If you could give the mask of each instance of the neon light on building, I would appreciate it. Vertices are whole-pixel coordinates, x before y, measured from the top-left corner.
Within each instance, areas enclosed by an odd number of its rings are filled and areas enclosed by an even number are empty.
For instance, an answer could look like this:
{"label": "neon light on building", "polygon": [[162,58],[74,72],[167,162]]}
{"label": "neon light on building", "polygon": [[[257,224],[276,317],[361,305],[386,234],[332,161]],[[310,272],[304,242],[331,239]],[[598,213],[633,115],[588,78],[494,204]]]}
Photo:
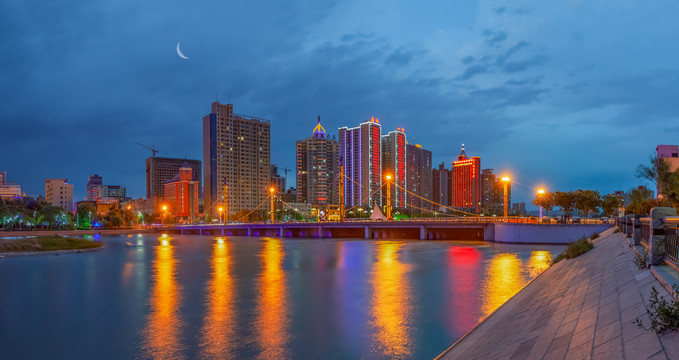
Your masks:
{"label": "neon light on building", "polygon": [[472,157],[471,159],[467,156],[463,144],[458,160],[452,163],[453,182],[452,195],[452,207],[469,209],[478,213],[480,206],[480,180],[481,178],[479,173],[480,169],[480,157]]}

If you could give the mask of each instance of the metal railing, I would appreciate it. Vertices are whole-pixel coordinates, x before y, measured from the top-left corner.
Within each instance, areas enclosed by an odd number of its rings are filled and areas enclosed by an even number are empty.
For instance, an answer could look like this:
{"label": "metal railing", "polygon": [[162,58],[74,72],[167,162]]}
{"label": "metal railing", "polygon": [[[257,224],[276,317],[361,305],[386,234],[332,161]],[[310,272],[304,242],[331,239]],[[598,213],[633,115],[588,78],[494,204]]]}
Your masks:
{"label": "metal railing", "polygon": [[679,245],[678,224],[674,223],[664,223],[665,241],[665,253],[668,257],[674,261],[679,261]]}
{"label": "metal railing", "polygon": [[641,242],[647,246],[648,246],[648,242],[650,237],[650,219],[648,218],[642,218],[641,221]]}

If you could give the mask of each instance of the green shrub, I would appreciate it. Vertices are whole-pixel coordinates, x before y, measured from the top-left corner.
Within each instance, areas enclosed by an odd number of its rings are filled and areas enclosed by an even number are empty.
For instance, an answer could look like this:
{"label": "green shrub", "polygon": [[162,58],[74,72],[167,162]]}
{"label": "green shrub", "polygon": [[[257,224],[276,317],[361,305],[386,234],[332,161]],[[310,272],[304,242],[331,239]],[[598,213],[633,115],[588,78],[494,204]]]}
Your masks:
{"label": "green shrub", "polygon": [[621,231],[621,229],[620,228],[616,228],[614,231],[614,233],[620,233]]}
{"label": "green shrub", "polygon": [[575,241],[569,243],[567,249],[561,254],[556,257],[552,263],[556,263],[563,259],[569,259],[577,257],[591,250],[594,246],[588,239],[588,238],[584,236],[579,239]]}
{"label": "green shrub", "polygon": [[635,252],[635,256],[634,263],[639,269],[643,269],[647,268],[647,263],[646,258],[638,253]]}
{"label": "green shrub", "polygon": [[597,239],[599,237],[599,233],[595,233],[597,232],[593,233],[590,237],[591,240]]}
{"label": "green shrub", "polygon": [[[657,333],[662,334],[666,332],[679,330],[679,302],[675,299],[671,299],[671,302],[659,297],[659,294],[655,287],[652,287],[651,297],[649,301],[649,305],[647,309],[651,320],[651,326]],[[638,318],[635,321],[638,326],[644,328],[644,326]],[[675,292],[679,292],[679,288],[675,284],[673,288]]]}

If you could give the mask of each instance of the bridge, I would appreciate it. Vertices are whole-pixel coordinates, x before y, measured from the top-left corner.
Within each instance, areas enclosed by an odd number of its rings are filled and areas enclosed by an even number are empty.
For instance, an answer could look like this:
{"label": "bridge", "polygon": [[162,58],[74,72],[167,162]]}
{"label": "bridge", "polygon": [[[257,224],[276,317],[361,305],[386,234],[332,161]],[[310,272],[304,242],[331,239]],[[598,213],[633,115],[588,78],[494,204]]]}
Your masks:
{"label": "bridge", "polygon": [[376,221],[321,222],[255,223],[180,225],[168,228],[170,232],[185,234],[228,236],[255,236],[309,238],[413,239],[420,240],[464,240],[518,243],[536,243],[565,244],[582,236],[588,236],[605,230],[613,225],[607,224],[547,224],[525,223],[505,223],[498,220],[478,218],[466,218],[455,221],[448,220]]}

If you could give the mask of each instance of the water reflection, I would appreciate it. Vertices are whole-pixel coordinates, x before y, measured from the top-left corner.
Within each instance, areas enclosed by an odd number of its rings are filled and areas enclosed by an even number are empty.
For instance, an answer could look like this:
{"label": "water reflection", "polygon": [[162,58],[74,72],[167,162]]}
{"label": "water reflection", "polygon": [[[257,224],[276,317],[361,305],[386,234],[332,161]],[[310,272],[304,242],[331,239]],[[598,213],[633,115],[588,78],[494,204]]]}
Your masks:
{"label": "water reflection", "polygon": [[220,238],[213,244],[212,259],[212,277],[208,285],[207,300],[207,312],[203,329],[201,342],[202,358],[230,358],[234,356],[234,338],[236,334],[234,308],[234,286],[231,271],[231,259],[230,252],[231,244]]}
{"label": "water reflection", "polygon": [[260,357],[266,359],[278,359],[287,358],[286,346],[289,339],[288,328],[288,316],[285,274],[282,267],[284,253],[281,239],[267,238],[260,254],[263,264],[263,268],[259,280],[259,295],[257,311],[256,330],[259,346],[261,350]]}
{"label": "water reflection", "polygon": [[548,251],[532,251],[531,254],[528,265],[529,277],[534,278],[540,274],[544,271],[550,266],[551,262],[551,253]]}
{"label": "water reflection", "polygon": [[448,249],[448,261],[447,288],[449,292],[447,296],[451,301],[451,306],[447,307],[445,320],[448,324],[449,328],[453,329],[453,333],[459,334],[463,334],[475,326],[478,321],[476,312],[477,302],[479,295],[478,288],[480,272],[482,263],[481,254],[476,248],[472,247],[453,246]]}
{"label": "water reflection", "polygon": [[521,262],[517,255],[512,253],[501,253],[492,258],[486,272],[486,283],[484,287],[482,310],[483,318],[489,315],[496,309],[519,291],[525,282],[521,273]]}
{"label": "water reflection", "polygon": [[379,353],[385,355],[389,358],[410,358],[412,342],[410,331],[411,293],[406,275],[409,266],[400,262],[397,254],[404,244],[386,242],[377,244],[377,260],[374,264],[371,281],[373,292],[370,311],[375,329],[374,339]]}
{"label": "water reflection", "polygon": [[181,358],[182,345],[179,337],[181,322],[178,310],[180,301],[179,287],[176,280],[176,260],[174,256],[174,248],[166,237],[155,249],[156,255],[154,263],[154,285],[150,300],[151,309],[147,319],[147,327],[144,332],[144,342],[143,346],[145,358],[164,359],[174,359]]}

